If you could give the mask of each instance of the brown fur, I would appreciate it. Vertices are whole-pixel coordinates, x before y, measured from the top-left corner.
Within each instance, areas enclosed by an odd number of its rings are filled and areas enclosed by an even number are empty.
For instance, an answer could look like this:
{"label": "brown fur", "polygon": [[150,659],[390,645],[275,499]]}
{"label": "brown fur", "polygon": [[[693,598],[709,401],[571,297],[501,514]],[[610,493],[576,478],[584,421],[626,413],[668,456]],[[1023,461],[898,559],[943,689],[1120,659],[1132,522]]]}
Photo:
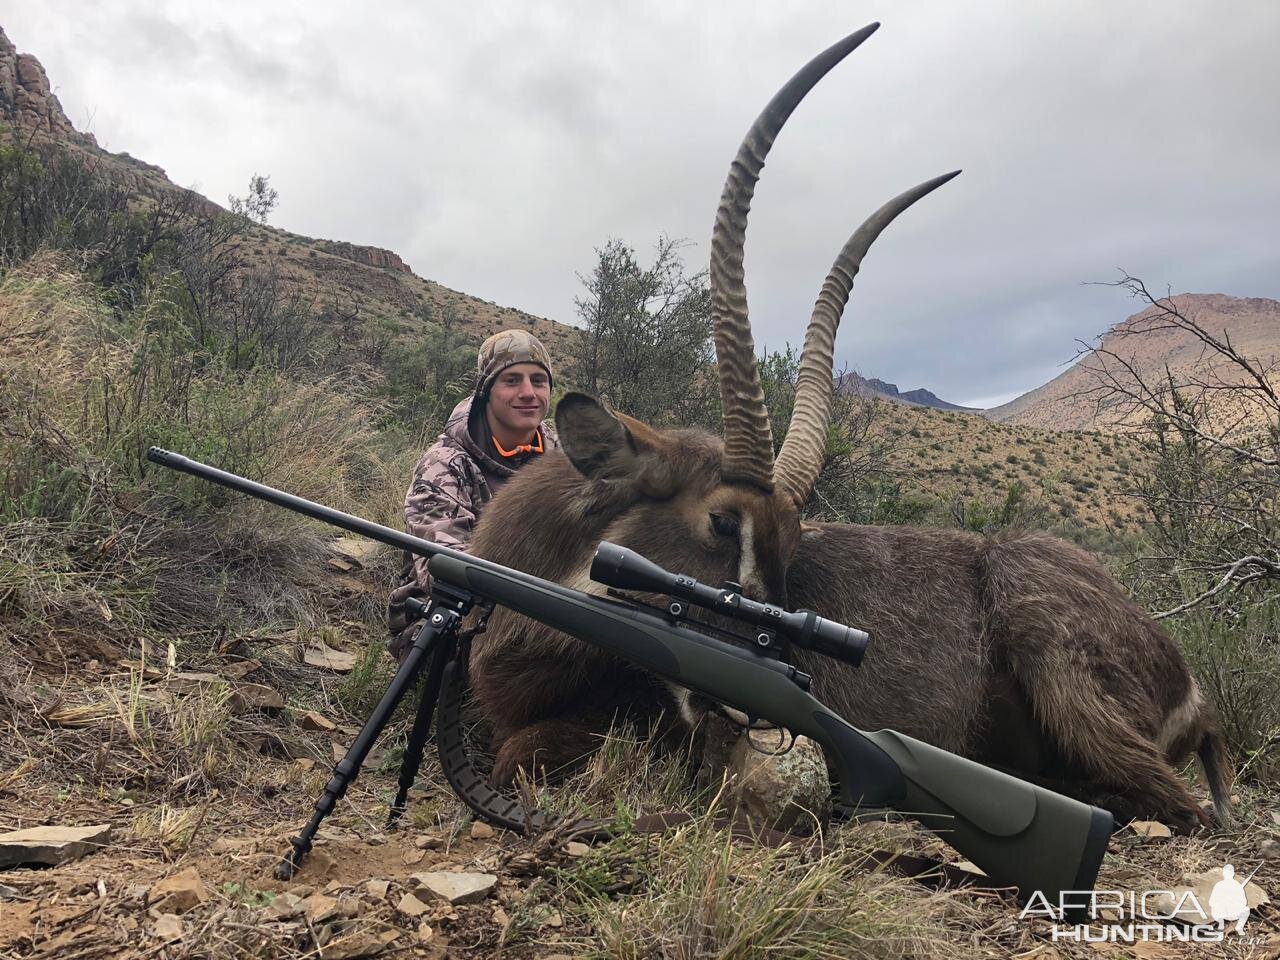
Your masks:
{"label": "brown fur", "polygon": [[[1174,645],[1088,553],[1042,534],[1012,534],[990,540],[955,530],[818,524],[801,535],[796,508],[783,496],[720,481],[720,441],[698,431],[659,432],[622,415],[614,417],[589,398],[570,394],[556,415],[565,451],[524,469],[491,504],[477,528],[473,549],[480,556],[556,581],[601,593],[585,576],[595,547],[601,539],[622,543],[666,568],[714,584],[750,573],[744,592],[759,599],[806,608],[872,632],[873,642],[860,669],[797,651],[798,663],[813,674],[816,694],[853,724],[869,729],[892,728],[947,749],[1056,785],[1127,815],[1153,816],[1186,830],[1206,821],[1171,765],[1195,749],[1201,756],[1222,821],[1230,815],[1217,721]],[[494,780],[508,782],[519,766],[557,768],[590,751],[600,733],[620,710],[654,711],[670,699],[651,677],[508,610],[499,609],[474,645],[471,678],[480,705],[494,722],[498,749]],[[708,515],[729,512],[739,517],[755,551],[745,564],[739,542],[714,533]]]}

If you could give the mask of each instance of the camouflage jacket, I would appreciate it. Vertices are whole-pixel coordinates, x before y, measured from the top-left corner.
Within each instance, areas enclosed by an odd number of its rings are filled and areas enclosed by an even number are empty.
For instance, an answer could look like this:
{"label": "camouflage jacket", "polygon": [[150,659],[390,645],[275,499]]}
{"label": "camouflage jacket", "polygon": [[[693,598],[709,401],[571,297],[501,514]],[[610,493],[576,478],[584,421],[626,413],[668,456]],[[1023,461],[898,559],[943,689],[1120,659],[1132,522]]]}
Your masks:
{"label": "camouflage jacket", "polygon": [[[406,530],[410,534],[453,549],[468,550],[476,520],[486,504],[519,467],[540,455],[531,454],[513,464],[500,462],[489,450],[487,427],[479,411],[472,415],[472,398],[468,397],[455,407],[437,441],[419,460],[405,499]],[[431,584],[426,559],[406,554],[399,587],[391,593],[389,616],[392,653],[399,656],[412,640],[413,627],[404,610],[404,601],[411,596],[424,596]],[[554,424],[544,420],[541,428],[547,452],[559,446]]]}

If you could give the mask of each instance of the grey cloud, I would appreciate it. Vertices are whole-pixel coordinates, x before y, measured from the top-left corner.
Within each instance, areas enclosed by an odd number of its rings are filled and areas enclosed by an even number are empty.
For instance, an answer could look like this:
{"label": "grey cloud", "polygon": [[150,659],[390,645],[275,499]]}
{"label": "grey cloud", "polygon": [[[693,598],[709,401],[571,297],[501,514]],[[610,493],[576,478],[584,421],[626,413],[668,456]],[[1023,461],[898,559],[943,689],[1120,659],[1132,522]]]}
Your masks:
{"label": "grey cloud", "polygon": [[[240,189],[252,171],[270,172],[283,197],[277,221],[289,229],[393,247],[424,275],[477,295],[566,321],[595,247],[615,235],[646,251],[660,233],[691,238],[690,262],[702,261],[728,159],[756,112],[800,63],[871,15],[815,1],[785,5],[703,4],[393,4],[368,11],[337,3],[225,4],[208,9],[117,0],[74,19],[29,9],[4,23],[19,46],[43,56],[73,118],[98,108],[98,135],[220,195]],[[1054,374],[1076,346],[1134,310],[1119,292],[1084,284],[1111,279],[1121,266],[1160,288],[1280,297],[1280,181],[1274,175],[1280,132],[1273,115],[1280,65],[1271,48],[1280,31],[1280,5],[1130,0],[1051,5],[1006,1],[964,6],[935,0],[881,10],[885,28],[813,90],[777,141],[756,196],[747,248],[748,287],[758,343],[796,342],[826,268],[851,229],[884,200],[919,180],[958,166],[966,173],[895,222],[866,260],[838,344],[839,360],[866,373],[962,402],[1028,390]]]}

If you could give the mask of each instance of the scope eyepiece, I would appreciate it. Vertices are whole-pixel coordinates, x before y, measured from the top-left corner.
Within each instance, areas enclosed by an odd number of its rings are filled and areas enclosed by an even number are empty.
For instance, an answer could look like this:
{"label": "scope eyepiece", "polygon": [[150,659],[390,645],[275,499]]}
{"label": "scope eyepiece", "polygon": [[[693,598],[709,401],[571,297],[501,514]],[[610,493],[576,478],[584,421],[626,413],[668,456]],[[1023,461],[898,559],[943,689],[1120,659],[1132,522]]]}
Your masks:
{"label": "scope eyepiece", "polygon": [[860,665],[870,641],[870,635],[866,632],[819,616],[812,610],[801,610],[790,616],[804,615],[805,620],[801,630],[802,637],[795,640],[797,645],[851,664],[856,667]]}

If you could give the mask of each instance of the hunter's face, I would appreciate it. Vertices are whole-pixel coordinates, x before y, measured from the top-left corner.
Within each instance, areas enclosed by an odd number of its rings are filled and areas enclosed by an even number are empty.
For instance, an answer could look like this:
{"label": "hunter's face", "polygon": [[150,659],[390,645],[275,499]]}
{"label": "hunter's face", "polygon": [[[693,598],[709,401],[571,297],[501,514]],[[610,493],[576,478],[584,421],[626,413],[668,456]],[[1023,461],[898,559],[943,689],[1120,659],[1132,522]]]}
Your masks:
{"label": "hunter's face", "polygon": [[551,388],[549,375],[539,364],[519,363],[503,369],[490,389],[487,412],[491,418],[491,425],[513,435],[519,435],[522,440],[531,436],[548,414]]}

